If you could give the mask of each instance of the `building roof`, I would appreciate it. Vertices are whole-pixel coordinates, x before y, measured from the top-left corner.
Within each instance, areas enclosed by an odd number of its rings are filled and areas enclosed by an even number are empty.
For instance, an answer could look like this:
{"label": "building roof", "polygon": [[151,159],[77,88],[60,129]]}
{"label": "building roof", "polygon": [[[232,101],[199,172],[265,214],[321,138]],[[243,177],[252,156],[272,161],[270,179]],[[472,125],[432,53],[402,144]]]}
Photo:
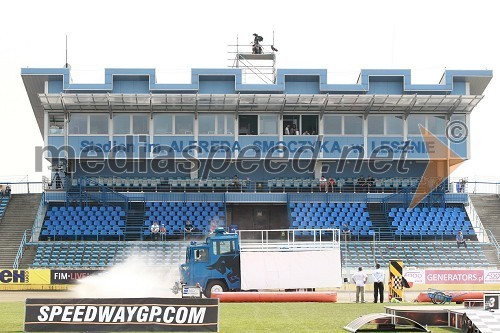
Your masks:
{"label": "building roof", "polygon": [[492,70],[445,70],[438,84],[411,84],[411,70],[363,69],[355,84],[328,84],[326,69],[278,69],[274,84],[242,84],[242,69],[192,69],[191,84],[171,84],[157,83],[155,69],[105,69],[105,83],[82,84],[72,83],[70,68],[22,68],[21,73],[36,118],[43,135],[43,114],[45,110],[72,112],[111,111],[115,110],[160,112],[165,111],[176,111],[202,112],[207,111],[268,112],[362,112],[401,112],[408,113],[413,111],[450,113],[457,112],[471,112],[480,100],[493,75]]}

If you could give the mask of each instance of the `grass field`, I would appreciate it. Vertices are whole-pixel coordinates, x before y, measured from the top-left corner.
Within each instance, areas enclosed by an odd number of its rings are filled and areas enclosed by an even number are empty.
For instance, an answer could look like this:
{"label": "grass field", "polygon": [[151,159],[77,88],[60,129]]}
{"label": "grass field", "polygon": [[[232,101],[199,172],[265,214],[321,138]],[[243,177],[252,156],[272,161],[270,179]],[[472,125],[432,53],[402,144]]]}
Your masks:
{"label": "grass field", "polygon": [[[364,314],[380,312],[385,312],[383,304],[367,303],[363,304],[343,303],[225,303],[220,305],[220,332],[226,333],[255,332],[315,332],[347,332],[342,328],[357,317]],[[24,308],[24,302],[0,302],[0,332],[23,332]],[[459,331],[449,328],[431,328],[433,333],[457,332]]]}

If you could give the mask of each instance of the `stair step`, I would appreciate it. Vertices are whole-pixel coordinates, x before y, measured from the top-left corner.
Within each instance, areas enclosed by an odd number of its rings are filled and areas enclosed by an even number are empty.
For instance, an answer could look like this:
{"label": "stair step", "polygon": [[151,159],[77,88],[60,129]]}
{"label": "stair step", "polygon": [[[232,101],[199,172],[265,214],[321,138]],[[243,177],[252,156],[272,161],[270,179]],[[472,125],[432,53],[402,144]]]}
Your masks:
{"label": "stair step", "polygon": [[32,228],[40,202],[41,194],[13,194],[8,204],[1,222],[0,225],[0,267],[8,268],[12,266],[15,260],[24,231],[28,229]]}

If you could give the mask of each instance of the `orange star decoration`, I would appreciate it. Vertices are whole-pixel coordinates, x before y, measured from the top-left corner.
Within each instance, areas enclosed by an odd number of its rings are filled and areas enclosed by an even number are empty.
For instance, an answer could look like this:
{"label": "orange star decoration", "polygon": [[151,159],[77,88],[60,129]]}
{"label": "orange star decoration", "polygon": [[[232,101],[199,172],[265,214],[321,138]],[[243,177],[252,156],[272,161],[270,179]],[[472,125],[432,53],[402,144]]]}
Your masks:
{"label": "orange star decoration", "polygon": [[419,125],[429,158],[427,166],[410,205],[410,209],[411,209],[418,205],[422,200],[439,186],[460,164],[465,160],[455,153],[445,144],[423,126]]}

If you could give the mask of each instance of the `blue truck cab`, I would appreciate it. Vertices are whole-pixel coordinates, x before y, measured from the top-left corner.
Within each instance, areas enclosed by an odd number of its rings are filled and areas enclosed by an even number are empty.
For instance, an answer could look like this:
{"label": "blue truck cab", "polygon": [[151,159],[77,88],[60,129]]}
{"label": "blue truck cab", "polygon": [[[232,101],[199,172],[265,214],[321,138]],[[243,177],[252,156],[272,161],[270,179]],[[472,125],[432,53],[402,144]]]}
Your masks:
{"label": "blue truck cab", "polygon": [[181,285],[194,286],[198,283],[202,288],[204,294],[208,299],[213,292],[221,292],[239,290],[241,286],[240,253],[238,234],[225,233],[223,228],[217,228],[214,233],[210,234],[203,243],[192,242],[186,249],[186,262],[180,266]]}

